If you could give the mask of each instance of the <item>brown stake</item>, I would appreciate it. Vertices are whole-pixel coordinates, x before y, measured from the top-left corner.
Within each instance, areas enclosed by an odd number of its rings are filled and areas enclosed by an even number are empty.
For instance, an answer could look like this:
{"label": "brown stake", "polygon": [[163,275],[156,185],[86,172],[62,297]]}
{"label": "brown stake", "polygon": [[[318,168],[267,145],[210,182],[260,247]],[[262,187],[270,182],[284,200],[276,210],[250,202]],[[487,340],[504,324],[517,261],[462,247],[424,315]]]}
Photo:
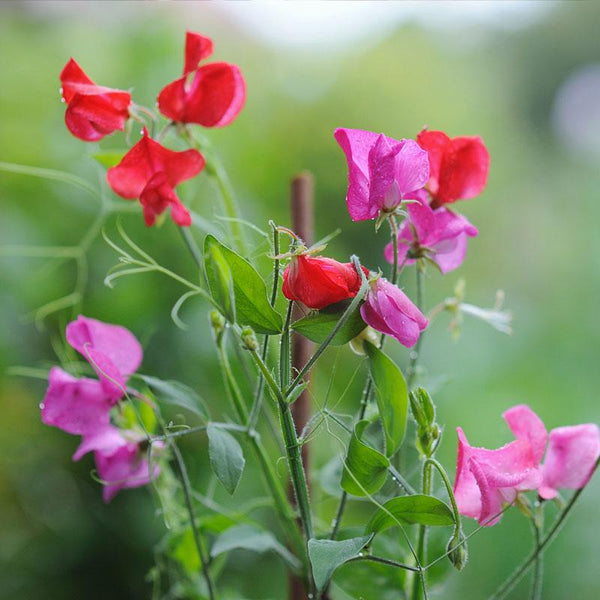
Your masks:
{"label": "brown stake", "polygon": [[[308,172],[304,172],[291,179],[291,203],[292,229],[302,239],[306,246],[310,246],[314,241],[314,214],[313,210],[314,198],[314,181],[312,175]],[[308,361],[313,351],[313,344],[307,339],[295,333],[292,333],[292,370],[297,373]],[[298,435],[302,432],[310,417],[311,410],[310,395],[306,388],[292,406],[292,413]],[[307,596],[303,583],[299,578],[291,576],[289,582],[289,600],[305,600]],[[302,448],[302,458],[308,486],[310,490],[309,459],[309,452],[308,445],[304,444]],[[303,307],[296,303],[294,307],[293,318],[298,319],[304,315]],[[294,501],[294,494],[291,485],[288,492],[290,497]]]}

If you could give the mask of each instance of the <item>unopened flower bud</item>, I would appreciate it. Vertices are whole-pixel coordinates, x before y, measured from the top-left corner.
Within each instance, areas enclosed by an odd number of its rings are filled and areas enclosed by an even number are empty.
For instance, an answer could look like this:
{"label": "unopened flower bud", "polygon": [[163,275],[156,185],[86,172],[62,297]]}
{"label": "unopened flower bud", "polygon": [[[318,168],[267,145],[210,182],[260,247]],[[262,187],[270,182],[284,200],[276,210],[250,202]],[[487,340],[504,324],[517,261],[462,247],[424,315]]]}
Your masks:
{"label": "unopened flower bud", "polygon": [[209,315],[209,319],[212,330],[216,341],[219,343],[225,330],[226,322],[225,318],[220,312],[216,310],[212,310]]}
{"label": "unopened flower bud", "polygon": [[242,329],[241,338],[245,348],[250,351],[258,351],[259,345],[256,336],[254,332],[250,327],[247,326]]}
{"label": "unopened flower bud", "polygon": [[447,551],[449,552],[448,557],[450,561],[457,570],[462,570],[466,565],[468,561],[468,550],[465,536],[461,530],[451,538],[447,546]]}

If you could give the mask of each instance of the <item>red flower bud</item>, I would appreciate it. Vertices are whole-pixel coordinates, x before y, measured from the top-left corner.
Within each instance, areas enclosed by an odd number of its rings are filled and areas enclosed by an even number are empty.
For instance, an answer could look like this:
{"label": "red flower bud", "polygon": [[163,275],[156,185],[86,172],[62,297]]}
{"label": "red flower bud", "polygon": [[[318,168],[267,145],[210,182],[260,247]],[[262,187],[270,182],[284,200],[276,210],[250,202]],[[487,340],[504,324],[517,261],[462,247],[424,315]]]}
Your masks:
{"label": "red flower bud", "polygon": [[[352,263],[341,263],[333,259],[319,256],[301,255],[294,257],[284,272],[282,292],[287,299],[300,302],[310,308],[321,309],[327,306],[355,296],[361,287],[361,278]],[[364,272],[368,277],[369,271],[362,266]]]}
{"label": "red flower bud", "polygon": [[60,75],[62,97],[68,106],[65,116],[65,122],[70,132],[76,137],[85,141],[96,141],[117,130],[123,130],[125,122],[129,117],[129,107],[131,103],[131,93],[96,85],[85,73],[75,60],[71,58],[62,71]]}
{"label": "red flower bud", "polygon": [[483,190],[486,184],[489,168],[489,154],[481,137],[461,137],[449,138],[444,132],[423,130],[417,137],[417,142],[429,155],[430,176],[428,187],[432,197],[431,207],[435,208],[457,200],[473,198]]}

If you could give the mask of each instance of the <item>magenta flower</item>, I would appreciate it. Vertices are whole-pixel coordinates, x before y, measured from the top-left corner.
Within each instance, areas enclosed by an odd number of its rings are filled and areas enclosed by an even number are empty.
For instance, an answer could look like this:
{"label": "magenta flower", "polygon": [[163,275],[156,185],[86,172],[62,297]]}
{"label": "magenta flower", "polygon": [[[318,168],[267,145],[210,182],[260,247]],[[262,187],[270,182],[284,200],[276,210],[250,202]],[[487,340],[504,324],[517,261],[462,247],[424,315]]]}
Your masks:
{"label": "magenta flower", "polygon": [[[415,259],[406,259],[409,249],[413,256],[421,256],[425,254],[435,261],[443,274],[458,268],[462,263],[466,255],[467,247],[467,237],[475,237],[479,231],[463,216],[443,207],[433,210],[427,203],[415,202],[407,206],[409,216],[403,223],[398,233],[398,263],[413,264]],[[393,263],[393,246],[390,242],[385,249],[385,257],[388,262]]]}
{"label": "magenta flower", "polygon": [[42,406],[41,420],[46,424],[57,427],[69,433],[83,435],[95,432],[108,426],[110,419],[111,401],[99,381],[86,378],[76,379],[58,367],[53,367],[49,374],[49,384]]}
{"label": "magenta flower", "polygon": [[538,491],[541,497],[545,499],[550,499],[556,497],[558,488],[579,489],[585,486],[591,477],[596,462],[600,454],[600,438],[598,428],[595,424],[584,424],[584,425],[560,427],[552,430],[549,436],[549,443],[542,472],[543,481]]}
{"label": "magenta flower", "polygon": [[548,437],[545,426],[536,414],[527,405],[518,405],[505,412],[503,416],[516,439],[503,447],[493,450],[470,446],[462,429],[457,427],[459,441],[457,461],[457,470],[454,491],[459,511],[465,516],[477,519],[481,525],[491,526],[499,521],[503,504],[513,502],[520,491],[537,490],[543,498],[550,498],[556,495],[556,487],[582,488],[590,478],[600,451],[600,439],[597,426],[593,424],[559,428],[551,431],[545,464],[541,466]]}
{"label": "magenta flower", "polygon": [[345,153],[348,165],[349,186],[346,199],[349,212],[353,221],[375,219],[380,211],[391,212],[405,199],[415,198],[417,192],[425,186],[429,178],[429,161],[427,153],[415,141],[407,139],[395,140],[384,135],[357,129],[338,128],[333,135]]}
{"label": "magenta flower", "polygon": [[427,326],[428,322],[421,312],[400,289],[383,278],[378,278],[372,282],[365,301],[360,308],[361,316],[366,323],[375,329],[387,335],[394,336],[403,346],[410,347],[415,345],[421,333]]}
{"label": "magenta flower", "polygon": [[123,396],[126,389],[126,382],[130,375],[136,371],[142,361],[143,353],[141,346],[133,334],[125,328],[82,316],[68,324],[66,331],[66,338],[69,344],[85,357],[97,373],[103,388],[114,403]]}
{"label": "magenta flower", "polygon": [[[111,425],[94,435],[84,438],[73,458],[78,461],[87,452],[93,451],[95,459],[98,475],[104,483],[103,494],[104,501],[108,502],[122,489],[140,487],[147,484],[158,476],[160,470],[158,465],[153,465],[151,475],[143,436],[133,431],[126,430],[122,431]],[[153,450],[161,450],[165,445],[161,443],[155,443]]]}

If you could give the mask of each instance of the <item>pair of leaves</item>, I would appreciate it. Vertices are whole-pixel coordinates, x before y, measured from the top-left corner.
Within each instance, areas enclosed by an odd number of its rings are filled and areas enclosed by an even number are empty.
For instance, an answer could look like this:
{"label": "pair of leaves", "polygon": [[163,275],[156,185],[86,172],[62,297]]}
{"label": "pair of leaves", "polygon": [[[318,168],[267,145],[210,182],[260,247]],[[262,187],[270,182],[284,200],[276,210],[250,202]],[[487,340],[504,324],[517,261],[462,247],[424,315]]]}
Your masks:
{"label": "pair of leaves", "polygon": [[230,494],[234,493],[241,478],[245,464],[245,459],[241,447],[235,438],[225,430],[221,428],[216,424],[209,424],[207,428],[207,432],[209,444],[209,458],[211,467],[219,480]]}
{"label": "pair of leaves", "polygon": [[266,286],[262,278],[250,263],[235,252],[221,243],[213,235],[207,235],[204,245],[205,268],[209,286],[213,297],[228,320],[246,326],[250,326],[255,332],[265,334],[276,334],[282,331],[282,318],[273,308],[268,300]]}

